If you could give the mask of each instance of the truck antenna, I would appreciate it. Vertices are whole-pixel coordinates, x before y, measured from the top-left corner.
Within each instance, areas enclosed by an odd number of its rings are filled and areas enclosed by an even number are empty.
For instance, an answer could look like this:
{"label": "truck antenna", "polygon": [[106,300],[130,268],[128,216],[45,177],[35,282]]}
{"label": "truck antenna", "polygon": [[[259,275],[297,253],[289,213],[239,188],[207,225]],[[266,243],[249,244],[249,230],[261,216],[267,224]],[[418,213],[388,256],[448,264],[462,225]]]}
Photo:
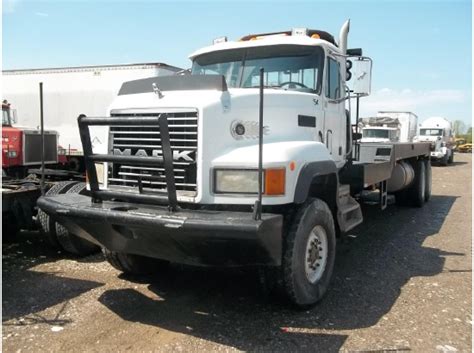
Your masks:
{"label": "truck antenna", "polygon": [[41,195],[45,195],[45,146],[44,125],[43,103],[43,82],[39,82],[40,98],[40,122],[41,144],[42,148],[41,159],[41,181],[40,183]]}
{"label": "truck antenna", "polygon": [[258,168],[258,200],[256,200],[254,207],[254,220],[261,220],[262,206],[262,192],[263,164],[262,159],[263,161],[263,97],[264,83],[263,85],[264,73],[264,69],[263,66],[260,70],[259,98],[259,145]]}

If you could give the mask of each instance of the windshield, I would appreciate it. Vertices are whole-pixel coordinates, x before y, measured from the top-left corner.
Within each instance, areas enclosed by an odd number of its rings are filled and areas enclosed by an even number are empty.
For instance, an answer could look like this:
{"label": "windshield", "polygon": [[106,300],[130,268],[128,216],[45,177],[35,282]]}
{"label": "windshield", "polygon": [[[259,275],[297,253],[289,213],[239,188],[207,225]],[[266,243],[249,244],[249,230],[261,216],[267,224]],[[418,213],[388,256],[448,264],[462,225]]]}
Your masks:
{"label": "windshield", "polygon": [[443,134],[443,129],[420,129],[420,135],[427,136],[442,136]]}
{"label": "windshield", "polygon": [[9,110],[2,110],[2,125],[5,126],[9,126],[11,125],[11,121],[10,117]]}
{"label": "windshield", "polygon": [[372,138],[389,138],[389,132],[388,130],[372,129],[363,129],[363,137]]}
{"label": "windshield", "polygon": [[323,49],[319,47],[294,45],[280,45],[276,46],[269,46],[226,50],[208,53],[199,56],[194,59],[192,67],[192,75],[223,75],[229,87],[236,88],[250,88],[259,86],[259,70],[262,66],[265,70],[264,77],[264,85],[268,87],[300,90],[318,93],[320,92],[324,55]]}

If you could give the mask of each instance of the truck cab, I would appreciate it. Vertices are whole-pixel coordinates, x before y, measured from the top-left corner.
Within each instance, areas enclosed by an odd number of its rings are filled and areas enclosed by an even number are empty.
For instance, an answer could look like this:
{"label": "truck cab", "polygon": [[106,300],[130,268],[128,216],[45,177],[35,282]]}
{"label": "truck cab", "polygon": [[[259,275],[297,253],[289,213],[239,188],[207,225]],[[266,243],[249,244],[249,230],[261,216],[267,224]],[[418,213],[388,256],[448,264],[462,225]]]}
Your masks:
{"label": "truck cab", "polygon": [[395,128],[383,127],[362,127],[362,137],[361,142],[397,142],[399,139],[399,130]]}
{"label": "truck cab", "polygon": [[13,127],[17,120],[16,115],[16,110],[11,108],[11,104],[7,100],[3,100],[2,105],[2,169],[5,173],[14,169],[13,168],[21,166],[22,161],[22,157],[20,152],[22,147],[22,132],[17,128]]}
{"label": "truck cab", "polygon": [[[41,152],[42,152],[40,131],[38,129],[15,126],[12,126],[17,123],[17,117],[16,110],[11,108],[11,104],[6,99],[2,103],[2,170],[8,176],[20,178],[26,176],[28,167],[41,165]],[[45,164],[56,164],[58,160],[57,142],[58,136],[57,132],[53,131],[45,131],[44,137],[45,139]]]}
{"label": "truck cab", "polygon": [[370,117],[359,119],[359,125],[362,131],[362,137],[361,142],[370,142],[374,143],[381,142],[412,142],[416,134],[418,116],[412,112],[400,111],[379,111],[375,117]]}
{"label": "truck cab", "polygon": [[359,124],[361,129],[362,137],[360,141],[363,143],[381,143],[400,142],[400,131],[398,122],[389,126],[386,124],[376,124],[372,122],[370,118],[363,118]]}
{"label": "truck cab", "polygon": [[455,145],[450,122],[444,118],[440,117],[432,117],[425,120],[420,126],[418,135],[416,139],[418,141],[430,142],[432,148],[431,157],[434,161],[438,161],[442,165],[446,166],[447,164],[451,164],[454,160],[454,149]]}
{"label": "truck cab", "polygon": [[[171,146],[177,163],[182,166],[176,174],[177,180],[178,201],[201,204],[234,204],[253,205],[257,193],[258,123],[259,81],[259,69],[264,68],[264,141],[263,152],[264,168],[281,175],[277,189],[263,197],[263,205],[279,205],[293,202],[298,176],[307,163],[310,155],[312,161],[331,161],[337,170],[346,164],[350,140],[345,105],[345,60],[331,35],[323,31],[305,30],[247,36],[236,42],[221,41],[191,54],[192,66],[191,75],[159,80],[154,87],[151,80],[146,81],[125,83],[110,108],[110,115],[118,117],[130,114],[151,115],[166,113],[170,122]],[[113,165],[104,179],[109,189],[118,186],[137,187],[138,177],[145,188],[160,189],[165,183],[163,172],[151,170],[129,169],[121,165]],[[142,143],[134,139],[127,139],[127,131],[119,132],[113,126],[109,149],[115,154],[148,155],[155,153],[152,133],[138,128],[132,137],[143,138]],[[138,100],[140,108],[135,110]]]}
{"label": "truck cab", "polygon": [[7,100],[3,100],[2,105],[2,127],[9,127],[13,126],[14,123],[16,123],[17,119],[16,109],[12,109],[10,104]]}

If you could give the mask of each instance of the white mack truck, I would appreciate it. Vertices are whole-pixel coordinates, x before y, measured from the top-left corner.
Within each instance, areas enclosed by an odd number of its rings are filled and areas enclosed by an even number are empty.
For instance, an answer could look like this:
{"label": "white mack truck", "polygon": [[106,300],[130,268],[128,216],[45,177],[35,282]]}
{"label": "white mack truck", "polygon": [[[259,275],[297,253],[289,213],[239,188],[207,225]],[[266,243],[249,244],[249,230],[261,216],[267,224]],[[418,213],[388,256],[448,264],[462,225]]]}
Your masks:
{"label": "white mack truck", "polygon": [[[431,190],[430,143],[359,143],[360,135],[351,124],[350,101],[370,93],[371,59],[362,55],[362,49],[347,49],[349,20],[341,29],[338,42],[327,32],[300,28],[282,32],[248,35],[233,43],[222,37],[211,46],[198,50],[191,55],[192,65],[191,75],[142,79],[124,83],[106,118],[80,116],[78,120],[88,175],[89,191],[86,195],[70,193],[43,196],[38,202],[39,207],[73,234],[101,246],[108,261],[119,270],[134,273],[154,270],[169,262],[201,266],[252,266],[277,281],[292,303],[301,306],[312,305],[322,298],[328,288],[335,260],[336,238],[346,234],[363,221],[359,196],[365,189],[379,190],[381,208],[387,207],[387,193],[396,193],[396,199],[420,208],[429,199]],[[109,149],[106,154],[92,150],[90,127],[109,126]],[[346,81],[352,82],[352,88],[347,88]]]}
{"label": "white mack truck", "polygon": [[419,132],[415,140],[419,142],[427,142],[431,143],[431,159],[439,162],[443,167],[454,162],[454,148],[455,144],[451,126],[451,124],[447,119],[440,117],[431,117],[422,122],[420,126]]}

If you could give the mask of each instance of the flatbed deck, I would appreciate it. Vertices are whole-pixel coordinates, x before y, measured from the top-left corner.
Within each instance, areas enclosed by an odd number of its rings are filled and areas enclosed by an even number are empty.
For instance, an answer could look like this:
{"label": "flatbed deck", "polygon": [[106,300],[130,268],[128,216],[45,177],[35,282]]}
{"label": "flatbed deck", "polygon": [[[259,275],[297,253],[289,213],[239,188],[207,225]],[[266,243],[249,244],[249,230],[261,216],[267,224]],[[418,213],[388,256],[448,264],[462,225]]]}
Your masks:
{"label": "flatbed deck", "polygon": [[361,190],[367,187],[387,180],[391,177],[393,168],[398,161],[406,159],[421,157],[429,158],[430,154],[430,143],[358,143],[358,158],[341,173],[341,183],[351,185],[351,189],[356,190]]}

